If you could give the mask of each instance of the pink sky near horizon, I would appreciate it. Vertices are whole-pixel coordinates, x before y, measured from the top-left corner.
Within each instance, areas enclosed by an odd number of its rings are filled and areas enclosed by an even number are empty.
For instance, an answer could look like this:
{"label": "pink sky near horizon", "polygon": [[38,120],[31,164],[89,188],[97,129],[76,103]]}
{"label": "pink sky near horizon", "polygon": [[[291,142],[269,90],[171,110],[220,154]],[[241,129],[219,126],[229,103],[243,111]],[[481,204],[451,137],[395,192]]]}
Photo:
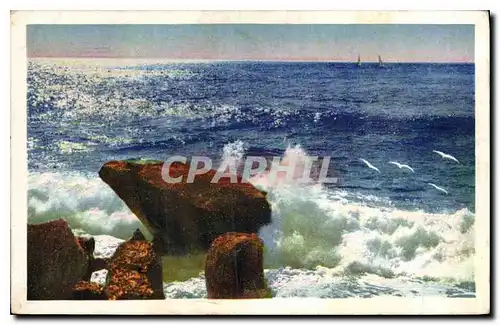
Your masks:
{"label": "pink sky near horizon", "polygon": [[265,25],[235,25],[28,25],[28,57],[140,58],[155,58],[197,60],[276,60],[299,61],[334,61],[349,62],[356,61],[359,53],[363,62],[375,62],[380,54],[384,62],[474,62],[474,27],[470,25]]}

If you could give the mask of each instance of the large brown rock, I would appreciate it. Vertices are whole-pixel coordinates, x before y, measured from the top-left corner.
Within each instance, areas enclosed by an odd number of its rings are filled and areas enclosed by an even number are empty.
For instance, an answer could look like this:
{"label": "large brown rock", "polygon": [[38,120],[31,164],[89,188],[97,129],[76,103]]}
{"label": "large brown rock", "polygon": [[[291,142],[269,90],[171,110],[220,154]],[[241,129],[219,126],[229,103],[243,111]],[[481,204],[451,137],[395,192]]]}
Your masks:
{"label": "large brown rock", "polygon": [[229,178],[222,178],[216,183],[210,183],[216,171],[211,169],[207,174],[197,175],[193,183],[186,183],[189,168],[188,164],[177,163],[171,164],[169,172],[171,177],[184,176],[181,183],[166,183],[162,177],[162,162],[141,164],[129,161],[112,161],[105,164],[99,172],[99,176],[108,184],[136,215],[148,229],[155,238],[155,242],[162,248],[163,253],[172,254],[185,254],[192,251],[206,251],[217,237],[227,232],[240,232],[255,233],[263,226],[271,222],[271,210],[266,198],[266,193],[259,190],[250,184],[241,182],[241,178],[238,178],[238,183],[231,183]]}
{"label": "large brown rock", "polygon": [[32,225],[28,223],[27,236],[27,300],[59,300],[71,298],[74,286],[84,276],[88,269],[88,255],[81,246],[64,220],[56,220],[45,223]]}
{"label": "large brown rock", "polygon": [[205,265],[205,275],[208,298],[215,299],[261,298],[269,297],[270,293],[265,282],[263,271],[263,242],[256,234],[234,233],[226,233],[215,240],[207,253]]}
{"label": "large brown rock", "polygon": [[108,263],[108,273],[106,282],[107,284],[104,290],[105,295],[111,300],[124,299],[165,299],[163,288],[161,257],[154,251],[152,243],[145,240],[136,240],[133,238],[121,244],[117,249],[115,253]]}

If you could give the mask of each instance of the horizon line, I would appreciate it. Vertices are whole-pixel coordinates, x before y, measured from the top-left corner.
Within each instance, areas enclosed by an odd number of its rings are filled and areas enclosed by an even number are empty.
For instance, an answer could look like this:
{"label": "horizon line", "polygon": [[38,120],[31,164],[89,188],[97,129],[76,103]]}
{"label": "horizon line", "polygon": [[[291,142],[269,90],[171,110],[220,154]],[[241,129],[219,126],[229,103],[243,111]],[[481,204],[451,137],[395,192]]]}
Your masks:
{"label": "horizon line", "polygon": [[[135,61],[143,60],[152,61],[154,60],[173,63],[178,62],[192,63],[217,62],[284,62],[307,63],[357,63],[357,60],[349,61],[338,60],[332,59],[328,60],[286,59],[215,59],[193,58],[188,58],[182,59],[176,58],[154,57],[88,57],[84,56],[74,57],[31,57],[27,56],[27,60],[95,60],[137,60]],[[445,64],[475,64],[475,61],[383,61],[384,64],[412,63]],[[378,63],[378,59],[373,61],[361,61],[361,63]]]}

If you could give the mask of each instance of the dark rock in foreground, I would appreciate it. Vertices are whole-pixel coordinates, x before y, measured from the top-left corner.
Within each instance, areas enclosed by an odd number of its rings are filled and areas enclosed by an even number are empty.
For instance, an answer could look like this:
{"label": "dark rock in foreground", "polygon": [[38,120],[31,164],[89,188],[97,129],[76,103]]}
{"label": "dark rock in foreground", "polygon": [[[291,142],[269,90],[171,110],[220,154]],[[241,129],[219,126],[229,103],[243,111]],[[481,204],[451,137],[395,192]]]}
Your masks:
{"label": "dark rock in foreground", "polygon": [[[65,220],[58,220],[40,224],[28,225],[28,288],[27,300],[83,300],[148,299],[165,299],[163,289],[161,256],[154,251],[153,244],[144,239],[144,235],[139,230],[135,231],[131,239],[121,244],[110,259],[94,258],[95,242],[94,238],[75,237]],[[104,286],[90,282],[90,278],[93,272],[102,269],[108,269],[108,277]]]}
{"label": "dark rock in foreground", "polygon": [[262,226],[271,223],[271,210],[266,198],[266,193],[259,190],[250,184],[241,182],[241,177],[238,183],[231,183],[229,178],[222,178],[216,183],[210,183],[216,171],[211,169],[207,174],[197,175],[193,183],[186,183],[189,168],[189,164],[175,163],[170,166],[169,175],[173,178],[183,176],[181,183],[168,183],[163,180],[162,175],[163,162],[141,164],[128,161],[112,161],[105,164],[99,172],[99,176],[108,184],[136,215],[149,230],[155,238],[155,242],[162,249],[162,253],[173,254],[185,254],[191,251],[206,251],[217,237],[227,232],[236,232],[257,233]]}
{"label": "dark rock in foreground", "polygon": [[79,281],[75,286],[73,290],[73,294],[72,299],[75,300],[106,300],[108,299],[104,291],[104,287],[101,285],[87,281]]}
{"label": "dark rock in foreground", "polygon": [[208,298],[215,299],[235,299],[264,298],[270,296],[264,277],[263,266],[263,242],[256,234],[232,233],[228,233],[219,237],[215,240],[207,253],[205,268],[205,275]]}
{"label": "dark rock in foreground", "polygon": [[29,300],[57,300],[70,299],[75,285],[87,273],[89,260],[87,254],[73,234],[65,220],[56,220],[41,224],[27,225],[27,298]]}
{"label": "dark rock in foreground", "polygon": [[121,244],[117,249],[115,253],[108,263],[109,269],[105,288],[104,292],[110,300],[125,299],[165,299],[163,291],[162,269],[161,258],[154,250],[152,243],[144,240],[135,240],[134,238],[140,237],[136,232],[131,239]]}

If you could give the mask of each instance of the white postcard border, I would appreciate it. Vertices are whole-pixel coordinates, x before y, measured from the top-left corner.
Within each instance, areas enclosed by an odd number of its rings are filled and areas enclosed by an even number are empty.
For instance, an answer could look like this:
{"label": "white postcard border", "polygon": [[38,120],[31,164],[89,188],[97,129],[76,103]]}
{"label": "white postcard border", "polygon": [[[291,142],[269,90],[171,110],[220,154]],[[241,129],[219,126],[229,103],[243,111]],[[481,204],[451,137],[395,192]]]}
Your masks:
{"label": "white postcard border", "polygon": [[[482,314],[490,312],[490,94],[490,46],[489,15],[488,11],[19,11],[11,13],[11,312],[18,314],[221,314],[335,314],[359,315],[398,314]],[[446,298],[426,297],[410,298],[388,297],[333,299],[299,298],[280,298],[252,300],[169,299],[157,301],[27,301],[26,294],[27,171],[27,135],[26,78],[27,72],[26,25],[31,24],[190,24],[194,23],[215,24],[239,23],[298,24],[475,24],[476,139],[476,214],[475,259],[476,298]]]}

